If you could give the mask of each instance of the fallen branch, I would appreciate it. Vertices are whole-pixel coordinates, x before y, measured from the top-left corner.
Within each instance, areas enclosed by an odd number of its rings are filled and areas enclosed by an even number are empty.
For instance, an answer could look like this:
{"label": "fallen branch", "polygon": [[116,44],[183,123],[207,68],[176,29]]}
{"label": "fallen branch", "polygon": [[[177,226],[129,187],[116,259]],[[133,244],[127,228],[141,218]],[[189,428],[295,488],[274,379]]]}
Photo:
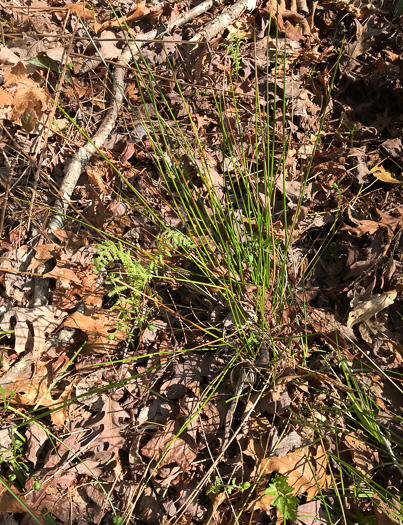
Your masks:
{"label": "fallen branch", "polygon": [[194,18],[210,9],[213,5],[215,0],[206,0],[206,1],[184,14],[178,17],[175,22],[167,26],[160,27],[145,34],[141,35],[142,42],[134,42],[129,44],[120,57],[119,63],[115,68],[113,73],[114,77],[114,81],[113,90],[111,98],[111,104],[101,125],[95,135],[88,141],[86,145],[80,148],[73,157],[68,167],[60,189],[62,196],[55,208],[57,212],[50,222],[48,229],[49,233],[62,227],[64,222],[64,216],[68,208],[70,199],[79,178],[82,172],[92,156],[95,153],[100,149],[108,136],[114,128],[123,98],[124,92],[124,75],[127,67],[135,54],[137,54],[146,42],[143,40],[154,40],[177,27],[180,27]]}
{"label": "fallen branch", "polygon": [[[98,131],[88,143],[79,149],[73,157],[69,165],[60,189],[63,197],[56,206],[57,213],[50,222],[48,229],[49,233],[62,227],[64,222],[64,216],[67,210],[71,196],[74,190],[80,175],[93,154],[101,148],[107,137],[113,130],[123,98],[124,90],[124,74],[133,56],[138,53],[145,43],[144,40],[153,40],[174,29],[183,25],[211,8],[216,0],[207,0],[178,18],[174,23],[151,31],[141,36],[141,42],[131,42],[121,55],[119,62],[114,71],[114,84],[111,105]],[[231,6],[209,24],[196,36],[191,40],[198,41],[203,39],[210,40],[242,14],[246,10],[255,10],[257,0],[239,0]]]}
{"label": "fallen branch", "polygon": [[229,7],[221,14],[203,28],[198,35],[196,35],[190,40],[196,42],[202,40],[211,41],[219,32],[223,30],[235,20],[241,16],[245,10],[253,11],[256,7],[257,0],[238,0],[235,4]]}

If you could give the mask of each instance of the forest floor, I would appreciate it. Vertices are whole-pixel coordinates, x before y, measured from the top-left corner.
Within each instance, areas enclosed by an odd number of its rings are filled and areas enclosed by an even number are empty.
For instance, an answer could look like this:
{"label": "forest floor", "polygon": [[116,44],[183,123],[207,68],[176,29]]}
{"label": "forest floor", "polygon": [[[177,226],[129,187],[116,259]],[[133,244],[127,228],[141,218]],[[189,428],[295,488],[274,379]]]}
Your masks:
{"label": "forest floor", "polygon": [[144,2],[95,0],[66,4],[61,0],[31,0],[23,3],[1,1],[0,94],[0,389],[2,404],[0,431],[0,523],[115,524],[376,524],[403,523],[402,493],[403,465],[403,198],[403,1],[273,0],[225,1],[157,0]]}

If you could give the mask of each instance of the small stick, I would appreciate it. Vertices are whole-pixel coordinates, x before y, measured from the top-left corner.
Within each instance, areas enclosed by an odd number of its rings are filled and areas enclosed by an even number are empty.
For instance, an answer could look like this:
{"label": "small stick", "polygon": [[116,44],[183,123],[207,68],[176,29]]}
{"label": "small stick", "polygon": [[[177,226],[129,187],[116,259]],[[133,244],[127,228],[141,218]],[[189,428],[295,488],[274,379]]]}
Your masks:
{"label": "small stick", "polygon": [[3,151],[3,155],[5,159],[5,164],[7,167],[9,171],[3,200],[2,207],[0,222],[0,239],[1,239],[3,231],[5,216],[6,211],[8,203],[10,189],[11,181],[13,173],[13,169],[4,150]]}

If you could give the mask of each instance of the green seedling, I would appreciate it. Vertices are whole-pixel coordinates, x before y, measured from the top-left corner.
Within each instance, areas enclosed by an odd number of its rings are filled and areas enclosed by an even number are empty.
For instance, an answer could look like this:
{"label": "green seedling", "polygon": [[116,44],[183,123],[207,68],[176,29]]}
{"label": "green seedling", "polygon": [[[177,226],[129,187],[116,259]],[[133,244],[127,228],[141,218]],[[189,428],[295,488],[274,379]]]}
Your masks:
{"label": "green seedling", "polygon": [[234,490],[238,490],[239,492],[243,492],[249,489],[251,485],[249,481],[238,483],[240,484],[236,483],[236,479],[234,477],[229,485],[222,482],[217,475],[215,482],[211,487],[207,489],[206,494],[217,494],[224,490],[230,495]]}
{"label": "green seedling", "polygon": [[287,519],[295,521],[297,518],[296,508],[299,502],[298,498],[292,495],[293,489],[288,483],[287,478],[286,478],[277,474],[276,475],[273,481],[265,491],[266,495],[276,496],[272,502],[271,505],[277,508],[284,518],[284,525]]}
{"label": "green seedling", "polygon": [[241,68],[241,59],[240,48],[247,40],[236,33],[231,33],[229,37],[230,44],[221,43],[220,45],[226,49],[231,59],[233,68],[235,73],[235,78],[239,77],[239,73]]}

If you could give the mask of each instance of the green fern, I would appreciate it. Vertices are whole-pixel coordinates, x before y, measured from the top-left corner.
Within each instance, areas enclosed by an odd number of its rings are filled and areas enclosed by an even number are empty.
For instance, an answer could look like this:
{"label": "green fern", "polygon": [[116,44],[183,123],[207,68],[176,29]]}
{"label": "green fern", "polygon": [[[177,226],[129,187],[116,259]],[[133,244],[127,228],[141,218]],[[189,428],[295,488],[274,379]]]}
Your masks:
{"label": "green fern", "polygon": [[140,307],[143,302],[144,290],[151,279],[164,265],[164,256],[170,255],[172,249],[181,249],[188,250],[194,247],[194,242],[179,231],[171,231],[161,234],[157,239],[158,248],[147,267],[141,260],[133,261],[129,248],[125,249],[119,240],[116,244],[110,240],[106,240],[103,244],[97,247],[97,255],[93,260],[95,274],[106,271],[107,273],[105,284],[111,288],[106,295],[116,301],[111,310],[118,309],[118,316],[117,329],[124,329],[128,335],[147,318],[147,310]]}
{"label": "green fern", "polygon": [[241,45],[245,43],[246,39],[240,36],[239,34],[232,32],[229,36],[230,44],[224,44],[226,43],[219,44],[226,49],[231,59],[236,78],[238,78],[241,67],[241,60],[240,49]]}

